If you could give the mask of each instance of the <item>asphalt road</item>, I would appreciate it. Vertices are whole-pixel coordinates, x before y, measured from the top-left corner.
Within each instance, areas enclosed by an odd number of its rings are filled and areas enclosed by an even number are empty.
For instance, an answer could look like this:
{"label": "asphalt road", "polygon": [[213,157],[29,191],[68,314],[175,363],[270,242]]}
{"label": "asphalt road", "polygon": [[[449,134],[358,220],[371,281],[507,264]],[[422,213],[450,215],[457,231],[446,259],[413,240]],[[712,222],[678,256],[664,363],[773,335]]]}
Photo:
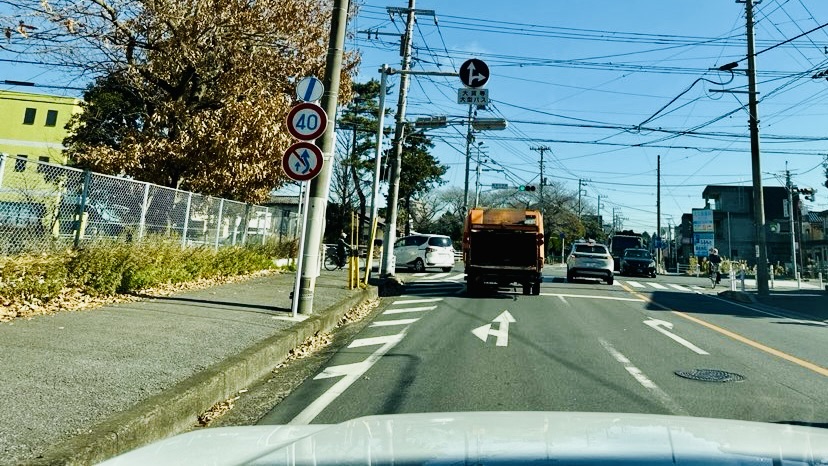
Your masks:
{"label": "asphalt road", "polygon": [[[467,298],[460,269],[451,273],[403,274],[408,284],[406,295],[383,299],[383,310],[315,375],[302,384],[258,422],[265,424],[337,423],[364,415],[424,412],[507,410],[590,411],[671,414],[776,422],[828,424],[828,323],[796,313],[783,313],[719,298],[705,278],[666,276],[651,278],[616,277],[614,286],[591,280],[566,283],[564,268],[547,267],[540,296],[523,296],[518,290],[502,290],[480,298]],[[703,381],[677,375],[723,377],[728,381]]]}

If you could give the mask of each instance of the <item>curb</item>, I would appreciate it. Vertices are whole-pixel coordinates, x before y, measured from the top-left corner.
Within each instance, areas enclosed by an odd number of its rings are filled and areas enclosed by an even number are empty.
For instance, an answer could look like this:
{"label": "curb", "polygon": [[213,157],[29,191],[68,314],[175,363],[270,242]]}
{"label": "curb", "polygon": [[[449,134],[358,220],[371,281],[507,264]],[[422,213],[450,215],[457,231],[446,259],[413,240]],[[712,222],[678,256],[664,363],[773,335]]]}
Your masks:
{"label": "curb", "polygon": [[72,437],[57,444],[29,464],[40,465],[56,465],[95,464],[138,447],[183,431],[197,424],[197,417],[211,408],[215,403],[228,399],[267,374],[277,365],[287,357],[289,351],[317,332],[332,330],[350,309],[367,300],[378,298],[377,287],[371,287],[349,297],[288,329],[282,330],[236,355],[232,356],[121,412],[113,415],[94,426],[87,433]]}
{"label": "curb", "polygon": [[752,294],[746,292],[738,291],[727,290],[719,293],[718,296],[727,299],[744,303],[754,304],[757,302],[756,297]]}

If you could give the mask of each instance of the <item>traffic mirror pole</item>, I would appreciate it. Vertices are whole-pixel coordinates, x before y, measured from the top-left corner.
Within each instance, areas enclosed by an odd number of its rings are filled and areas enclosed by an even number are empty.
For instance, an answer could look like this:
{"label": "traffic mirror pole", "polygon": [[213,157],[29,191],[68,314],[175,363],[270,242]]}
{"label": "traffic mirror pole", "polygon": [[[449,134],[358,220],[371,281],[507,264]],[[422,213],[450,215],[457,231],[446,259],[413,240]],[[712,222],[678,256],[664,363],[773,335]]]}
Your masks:
{"label": "traffic mirror pole", "polygon": [[308,189],[306,211],[308,227],[304,242],[302,278],[298,298],[298,313],[310,315],[313,311],[314,288],[321,266],[319,258],[324,230],[329,188],[331,180],[333,155],[335,139],[335,119],[339,89],[349,4],[349,0],[334,0],[332,9],[329,41],[324,80],[325,92],[322,99],[322,107],[330,118],[320,147],[324,155],[322,168],[318,176],[311,181]]}

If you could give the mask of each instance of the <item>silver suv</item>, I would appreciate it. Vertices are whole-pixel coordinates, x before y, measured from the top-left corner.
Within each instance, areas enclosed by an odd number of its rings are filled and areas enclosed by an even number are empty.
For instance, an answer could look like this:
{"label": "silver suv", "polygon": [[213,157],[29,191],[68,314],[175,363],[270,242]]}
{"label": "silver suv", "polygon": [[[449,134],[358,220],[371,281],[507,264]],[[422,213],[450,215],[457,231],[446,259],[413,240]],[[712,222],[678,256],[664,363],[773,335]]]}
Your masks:
{"label": "silver suv", "polygon": [[395,266],[410,268],[417,272],[423,272],[427,268],[439,268],[446,272],[451,271],[455,263],[455,253],[452,241],[448,236],[440,235],[418,234],[401,238],[394,243]]}
{"label": "silver suv", "polygon": [[614,265],[614,261],[606,246],[592,240],[587,242],[578,242],[574,243],[570,254],[567,260],[567,281],[571,282],[577,277],[593,277],[603,279],[608,285],[612,285],[614,280],[613,271]]}

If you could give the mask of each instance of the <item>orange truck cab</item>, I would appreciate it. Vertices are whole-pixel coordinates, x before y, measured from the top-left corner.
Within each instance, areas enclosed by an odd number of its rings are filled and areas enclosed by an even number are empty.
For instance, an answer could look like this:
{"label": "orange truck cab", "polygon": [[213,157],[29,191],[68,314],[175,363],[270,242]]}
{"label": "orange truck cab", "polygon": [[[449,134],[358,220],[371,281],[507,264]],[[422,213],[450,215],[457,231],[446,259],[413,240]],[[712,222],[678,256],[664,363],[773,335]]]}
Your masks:
{"label": "orange truck cab", "polygon": [[463,255],[468,295],[478,294],[487,286],[505,287],[517,283],[523,286],[523,294],[539,295],[544,261],[544,242],[543,223],[541,213],[535,210],[496,208],[476,208],[469,211],[466,219],[463,240]]}

